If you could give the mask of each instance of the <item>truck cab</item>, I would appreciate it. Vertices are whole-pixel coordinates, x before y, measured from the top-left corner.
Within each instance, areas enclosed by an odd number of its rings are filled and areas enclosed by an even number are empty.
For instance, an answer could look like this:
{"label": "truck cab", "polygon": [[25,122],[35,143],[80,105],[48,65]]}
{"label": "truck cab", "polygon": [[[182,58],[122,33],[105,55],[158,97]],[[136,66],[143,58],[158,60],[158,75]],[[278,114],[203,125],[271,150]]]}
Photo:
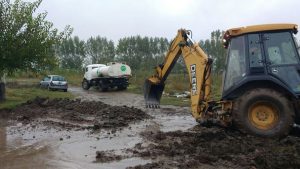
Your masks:
{"label": "truck cab", "polygon": [[88,80],[91,80],[92,78],[92,73],[91,73],[93,69],[97,69],[101,67],[105,67],[107,65],[103,64],[93,64],[89,65],[85,67],[85,71],[84,78]]}

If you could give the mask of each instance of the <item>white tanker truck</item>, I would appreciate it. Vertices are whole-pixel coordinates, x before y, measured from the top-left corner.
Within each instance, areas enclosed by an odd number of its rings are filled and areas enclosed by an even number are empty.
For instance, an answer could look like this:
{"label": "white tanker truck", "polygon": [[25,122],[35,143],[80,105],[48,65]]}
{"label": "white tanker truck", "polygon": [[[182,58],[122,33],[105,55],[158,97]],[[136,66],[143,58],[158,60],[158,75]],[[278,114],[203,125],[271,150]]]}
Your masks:
{"label": "white tanker truck", "polygon": [[116,87],[120,90],[128,89],[127,88],[129,84],[128,80],[131,76],[131,69],[127,64],[114,62],[111,62],[106,65],[104,64],[95,64],[89,65],[85,67],[85,72],[84,77],[82,83],[82,88],[86,90],[88,90],[91,86],[95,86],[99,87],[102,91],[106,91],[110,88],[112,88]]}

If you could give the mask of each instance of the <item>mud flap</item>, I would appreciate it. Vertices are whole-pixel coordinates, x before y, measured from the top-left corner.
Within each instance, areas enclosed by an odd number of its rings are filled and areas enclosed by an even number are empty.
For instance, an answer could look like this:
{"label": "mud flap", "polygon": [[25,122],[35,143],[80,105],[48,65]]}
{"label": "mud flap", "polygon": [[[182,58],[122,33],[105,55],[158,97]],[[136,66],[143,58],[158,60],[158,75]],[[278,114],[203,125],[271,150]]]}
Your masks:
{"label": "mud flap", "polygon": [[160,101],[162,94],[165,85],[163,84],[156,84],[150,83],[152,82],[147,79],[146,78],[144,85],[144,96],[145,100],[146,108],[159,108]]}

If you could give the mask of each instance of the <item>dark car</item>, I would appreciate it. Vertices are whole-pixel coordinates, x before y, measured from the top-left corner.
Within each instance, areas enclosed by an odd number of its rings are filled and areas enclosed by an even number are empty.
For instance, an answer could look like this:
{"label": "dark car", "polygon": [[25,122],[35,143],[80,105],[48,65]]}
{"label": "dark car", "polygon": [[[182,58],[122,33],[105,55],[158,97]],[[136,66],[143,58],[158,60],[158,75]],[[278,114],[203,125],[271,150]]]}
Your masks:
{"label": "dark car", "polygon": [[49,75],[45,77],[44,77],[40,83],[40,87],[43,88],[47,88],[49,90],[64,90],[62,91],[67,92],[68,88],[68,84],[64,77],[59,75]]}

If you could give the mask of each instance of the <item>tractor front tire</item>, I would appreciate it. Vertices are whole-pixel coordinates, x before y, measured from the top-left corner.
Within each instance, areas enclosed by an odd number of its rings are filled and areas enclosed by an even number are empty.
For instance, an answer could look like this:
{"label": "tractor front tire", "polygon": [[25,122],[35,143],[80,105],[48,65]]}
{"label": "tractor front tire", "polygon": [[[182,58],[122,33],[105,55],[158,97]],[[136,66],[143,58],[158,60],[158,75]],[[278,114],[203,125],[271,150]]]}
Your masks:
{"label": "tractor front tire", "polygon": [[233,109],[233,121],[235,125],[241,132],[248,133],[259,136],[264,137],[279,137],[286,136],[290,131],[294,122],[294,111],[291,103],[285,96],[278,92],[272,89],[264,88],[258,88],[249,91],[245,93],[241,96],[234,102]]}

